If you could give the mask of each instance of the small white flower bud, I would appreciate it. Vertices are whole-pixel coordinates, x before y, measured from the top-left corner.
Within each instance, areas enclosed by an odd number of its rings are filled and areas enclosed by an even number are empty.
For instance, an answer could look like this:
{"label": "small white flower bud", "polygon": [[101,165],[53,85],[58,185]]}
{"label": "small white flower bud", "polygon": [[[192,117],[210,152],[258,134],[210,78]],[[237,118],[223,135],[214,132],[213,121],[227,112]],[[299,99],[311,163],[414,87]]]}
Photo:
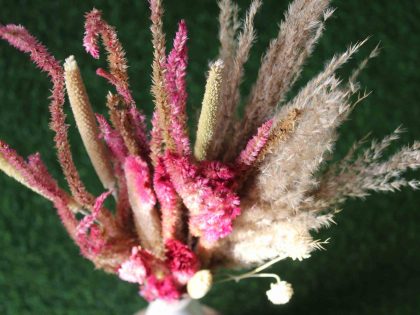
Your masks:
{"label": "small white flower bud", "polygon": [[187,286],[187,291],[189,295],[192,299],[199,299],[203,297],[207,294],[211,287],[213,278],[211,273],[208,269],[204,269],[195,273],[193,277],[188,281]]}
{"label": "small white flower bud", "polygon": [[282,304],[284,304],[288,303],[291,298],[293,294],[293,290],[291,284],[285,281],[279,281],[281,282],[273,283],[271,284],[271,288],[266,293],[268,298],[272,303],[277,305]]}

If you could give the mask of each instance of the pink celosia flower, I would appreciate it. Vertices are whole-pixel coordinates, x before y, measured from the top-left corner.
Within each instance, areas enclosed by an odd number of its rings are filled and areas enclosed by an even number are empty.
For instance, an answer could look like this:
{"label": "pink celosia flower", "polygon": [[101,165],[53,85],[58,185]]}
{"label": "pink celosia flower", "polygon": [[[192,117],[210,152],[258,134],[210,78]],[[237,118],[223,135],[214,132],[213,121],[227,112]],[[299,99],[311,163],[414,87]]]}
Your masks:
{"label": "pink celosia flower", "polygon": [[198,271],[199,267],[199,262],[197,256],[191,251],[189,247],[179,241],[175,240],[168,240],[165,245],[166,249],[166,263],[168,267],[178,283],[185,285],[192,276]]}
{"label": "pink celosia flower", "polygon": [[163,300],[170,301],[176,300],[180,298],[182,293],[174,278],[170,275],[166,275],[161,279],[154,275],[150,275],[147,279],[145,283],[141,288],[140,293],[147,301],[152,301],[159,298]]}
{"label": "pink celosia flower", "polygon": [[274,121],[270,119],[266,122],[260,127],[258,129],[257,133],[254,137],[250,139],[245,148],[240,154],[236,160],[235,163],[236,166],[241,169],[246,168],[252,165],[256,160],[259,154],[263,148],[267,141],[270,134],[270,131]]}
{"label": "pink celosia flower", "polygon": [[98,38],[101,36],[106,50],[108,54],[109,72],[101,68],[97,69],[97,74],[107,79],[116,89],[118,93],[123,99],[130,110],[126,113],[130,122],[134,127],[139,144],[146,155],[148,146],[147,141],[145,125],[143,123],[145,119],[143,115],[139,113],[135,107],[135,103],[129,87],[127,71],[127,64],[124,51],[121,44],[118,39],[115,29],[102,19],[101,11],[94,9],[86,15],[85,28],[85,34],[83,43],[87,52],[97,59],[99,58]]}
{"label": "pink celosia flower", "polygon": [[123,280],[129,282],[143,284],[146,278],[147,272],[146,266],[147,262],[150,258],[147,252],[143,251],[140,247],[133,247],[131,255],[129,259],[121,265],[117,272],[119,277]]}
{"label": "pink celosia flower", "polygon": [[[220,171],[215,171],[212,164],[204,164],[205,168],[194,165],[187,157],[180,157],[174,154],[168,153],[165,158],[165,164],[174,186],[186,206],[190,212],[190,219],[189,226],[191,234],[198,237],[203,237],[206,242],[213,242],[228,235],[232,230],[232,222],[240,213],[239,202],[239,198],[229,186],[227,181],[222,181],[222,177],[233,178],[233,173],[229,174],[227,167],[220,167],[221,164],[217,164]],[[205,176],[207,172],[213,175],[209,177]]]}
{"label": "pink celosia flower", "polygon": [[166,75],[165,80],[169,101],[171,113],[170,131],[176,145],[178,154],[186,155],[190,155],[190,144],[187,132],[186,118],[186,105],[187,97],[185,76],[186,78],[187,56],[187,49],[186,45],[187,37],[187,30],[185,22],[183,20],[179,23],[179,27],[174,40],[173,48],[167,59],[166,68]]}

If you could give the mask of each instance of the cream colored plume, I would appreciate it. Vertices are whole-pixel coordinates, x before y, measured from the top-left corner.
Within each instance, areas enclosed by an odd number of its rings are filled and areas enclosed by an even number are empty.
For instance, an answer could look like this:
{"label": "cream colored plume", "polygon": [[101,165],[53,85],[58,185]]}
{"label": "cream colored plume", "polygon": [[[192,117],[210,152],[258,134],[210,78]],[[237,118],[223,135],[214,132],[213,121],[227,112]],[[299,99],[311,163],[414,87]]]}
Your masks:
{"label": "cream colored plume", "polygon": [[66,87],[72,111],[80,134],[90,159],[97,174],[101,182],[106,189],[113,189],[115,186],[115,179],[113,175],[112,168],[106,148],[102,141],[99,138],[99,130],[95,118],[78,66],[74,56],[71,56],[66,59],[64,66],[65,72],[65,79]]}
{"label": "cream colored plume", "polygon": [[222,75],[224,64],[222,60],[218,60],[211,65],[206,85],[204,97],[203,99],[201,112],[198,124],[197,135],[194,150],[194,155],[198,161],[205,160],[207,156],[209,147],[214,135],[217,115],[221,93],[222,83]]}

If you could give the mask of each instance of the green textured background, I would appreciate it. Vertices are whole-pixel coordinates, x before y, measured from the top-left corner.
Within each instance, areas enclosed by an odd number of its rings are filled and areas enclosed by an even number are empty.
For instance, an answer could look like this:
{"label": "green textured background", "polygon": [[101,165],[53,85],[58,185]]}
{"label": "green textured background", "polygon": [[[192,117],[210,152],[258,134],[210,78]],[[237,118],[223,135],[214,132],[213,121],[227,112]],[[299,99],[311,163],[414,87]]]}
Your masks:
{"label": "green textured background", "polygon": [[[205,301],[226,314],[420,314],[420,208],[420,193],[405,190],[395,194],[377,194],[364,201],[350,201],[336,218],[338,224],[318,235],[322,239],[332,237],[326,251],[314,253],[311,258],[302,262],[284,261],[273,269],[294,285],[295,295],[287,306],[273,306],[264,298],[269,280],[246,280],[242,282],[215,286]],[[91,264],[80,256],[77,249],[67,236],[50,204],[5,176],[0,176],[0,314],[131,314],[145,304],[137,295],[137,286],[119,281],[116,277],[93,269]],[[298,84],[301,85],[322,68],[324,62],[336,52],[343,51],[347,45],[371,35],[371,39],[352,62],[354,67],[380,40],[383,52],[360,77],[362,84],[374,93],[353,113],[351,118],[341,129],[341,137],[337,147],[337,156],[342,155],[352,142],[371,131],[375,137],[382,137],[402,123],[408,130],[401,143],[408,143],[420,138],[420,76],[419,72],[420,32],[420,2],[411,0],[388,1],[338,0],[332,3],[338,8]],[[76,5],[71,1],[0,0],[0,23],[19,23],[24,25],[44,43],[56,57],[62,60],[72,53],[79,60],[95,110],[104,112],[104,97],[108,87],[102,79],[95,76],[94,71],[103,61],[94,61],[82,50],[83,14],[94,6],[104,11],[105,18],[117,27],[129,61],[132,87],[136,99],[147,115],[151,115],[150,80],[151,48],[146,1],[81,1]],[[52,133],[48,128],[48,92],[50,85],[44,74],[40,74],[25,56],[1,41],[0,46],[0,137],[25,156],[39,150],[55,177],[61,177],[53,148]],[[216,57],[218,49],[217,34],[217,7],[215,1],[168,1],[166,7],[165,26],[170,39],[173,35],[177,20],[185,18],[190,29],[189,110],[194,124],[204,87],[204,74],[208,62]],[[270,40],[277,32],[277,23],[281,20],[288,1],[266,0],[256,22],[259,38],[247,68],[244,91],[248,90],[255,77],[261,55]],[[71,143],[82,177],[93,192],[100,192],[99,182],[94,176],[74,126],[74,122],[69,114]],[[245,10],[248,1],[238,1]],[[420,177],[418,172],[408,175]],[[347,66],[342,74],[349,73]]]}

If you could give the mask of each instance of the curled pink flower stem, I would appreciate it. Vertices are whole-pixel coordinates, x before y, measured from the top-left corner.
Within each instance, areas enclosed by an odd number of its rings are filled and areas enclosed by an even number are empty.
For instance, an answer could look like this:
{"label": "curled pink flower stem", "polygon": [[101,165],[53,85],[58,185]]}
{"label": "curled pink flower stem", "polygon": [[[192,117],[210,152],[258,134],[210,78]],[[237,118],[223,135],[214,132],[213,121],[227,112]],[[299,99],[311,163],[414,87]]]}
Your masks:
{"label": "curled pink flower stem", "polygon": [[64,93],[64,78],[63,69],[55,58],[48,52],[46,48],[33,37],[26,29],[21,26],[13,25],[0,26],[0,37],[6,40],[13,46],[21,51],[29,54],[31,59],[40,69],[48,74],[53,84],[50,108],[51,118],[51,128],[55,133],[54,139],[56,146],[58,158],[66,179],[73,195],[77,202],[87,207],[91,207],[93,203],[94,197],[88,193],[84,185],[80,179],[80,177],[73,161],[67,134],[67,127],[65,123],[65,115],[63,110],[63,106],[65,98]]}

